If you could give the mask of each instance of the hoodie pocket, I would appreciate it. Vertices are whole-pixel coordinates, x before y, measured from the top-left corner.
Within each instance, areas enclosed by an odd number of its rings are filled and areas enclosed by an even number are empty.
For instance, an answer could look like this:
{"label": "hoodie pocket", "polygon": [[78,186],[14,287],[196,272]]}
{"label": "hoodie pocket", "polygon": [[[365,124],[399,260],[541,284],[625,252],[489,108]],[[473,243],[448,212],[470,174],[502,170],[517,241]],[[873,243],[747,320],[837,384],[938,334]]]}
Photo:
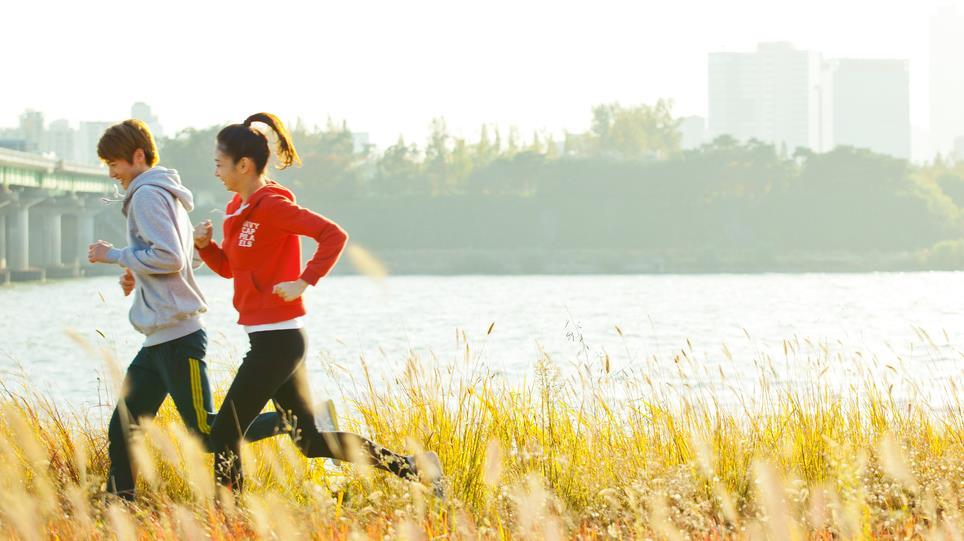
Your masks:
{"label": "hoodie pocket", "polygon": [[282,306],[287,303],[284,299],[274,293],[274,286],[277,284],[271,280],[257,277],[256,273],[252,271],[251,275],[253,283],[260,296],[260,308],[273,308]]}
{"label": "hoodie pocket", "polygon": [[254,279],[253,271],[243,270],[235,271],[234,305],[239,313],[260,308],[262,304],[261,297],[263,296]]}
{"label": "hoodie pocket", "polygon": [[166,288],[173,311],[170,315],[174,320],[179,321],[187,319],[206,311],[206,307],[203,298],[197,290],[192,287],[194,281],[189,281],[184,279],[183,275],[174,275],[178,278],[171,281],[170,285]]}
{"label": "hoodie pocket", "polygon": [[129,312],[129,320],[133,327],[143,334],[149,334],[156,329],[158,319],[157,314],[146,299],[143,286],[136,288],[137,296],[137,302],[134,302]]}

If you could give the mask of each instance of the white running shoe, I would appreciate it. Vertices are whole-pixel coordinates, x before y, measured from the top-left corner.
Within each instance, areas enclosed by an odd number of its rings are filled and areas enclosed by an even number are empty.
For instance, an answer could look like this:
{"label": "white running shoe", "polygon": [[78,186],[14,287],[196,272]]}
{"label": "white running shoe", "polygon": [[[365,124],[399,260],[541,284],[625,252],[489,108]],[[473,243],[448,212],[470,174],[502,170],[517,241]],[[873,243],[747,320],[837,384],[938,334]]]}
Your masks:
{"label": "white running shoe", "polygon": [[432,451],[428,451],[414,456],[406,457],[411,468],[418,477],[418,480],[431,487],[434,495],[440,499],[444,499],[445,493],[443,469],[438,454]]}

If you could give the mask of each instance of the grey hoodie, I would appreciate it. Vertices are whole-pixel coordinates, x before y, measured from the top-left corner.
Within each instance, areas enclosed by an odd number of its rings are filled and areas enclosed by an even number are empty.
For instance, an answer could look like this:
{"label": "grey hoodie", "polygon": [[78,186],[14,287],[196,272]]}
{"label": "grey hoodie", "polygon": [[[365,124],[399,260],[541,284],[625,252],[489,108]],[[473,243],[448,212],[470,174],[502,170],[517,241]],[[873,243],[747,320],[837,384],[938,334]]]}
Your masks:
{"label": "grey hoodie", "polygon": [[146,335],[144,346],[156,345],[188,335],[202,328],[200,314],[207,310],[205,300],[194,278],[193,269],[201,264],[195,256],[192,225],[187,213],[194,208],[192,193],[183,186],[175,170],[157,166],[136,177],[128,187],[123,203],[123,212],[127,219],[128,247],[110,249],[107,259],[131,270],[136,280],[135,298],[129,313],[130,322],[138,331]]}

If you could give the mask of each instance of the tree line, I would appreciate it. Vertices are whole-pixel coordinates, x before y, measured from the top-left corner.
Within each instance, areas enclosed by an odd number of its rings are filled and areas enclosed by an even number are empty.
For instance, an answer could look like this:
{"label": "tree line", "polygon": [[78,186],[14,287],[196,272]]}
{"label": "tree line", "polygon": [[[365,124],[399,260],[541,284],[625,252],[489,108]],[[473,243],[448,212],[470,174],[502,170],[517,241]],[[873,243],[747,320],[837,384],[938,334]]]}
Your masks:
{"label": "tree line", "polygon": [[[824,153],[787,149],[756,141],[741,142],[725,135],[696,149],[680,149],[679,121],[673,117],[669,101],[649,105],[603,104],[593,108],[588,128],[582,133],[520,135],[518,131],[483,125],[473,141],[451,135],[443,119],[434,119],[427,140],[421,146],[401,138],[383,151],[357,147],[345,122],[310,128],[298,122],[292,132],[304,166],[272,173],[275,179],[293,187],[301,202],[342,222],[357,241],[378,250],[457,250],[604,251],[641,254],[657,260],[693,261],[694,270],[712,270],[719,260],[735,259],[766,270],[768,263],[796,253],[801,259],[817,254],[866,259],[869,254],[904,254],[899,266],[954,268],[964,262],[962,207],[964,203],[964,165],[938,158],[924,166],[857,148],[843,147]],[[162,142],[162,162],[178,169],[204,205],[222,207],[227,196],[213,173],[212,143],[219,127],[186,130]]]}

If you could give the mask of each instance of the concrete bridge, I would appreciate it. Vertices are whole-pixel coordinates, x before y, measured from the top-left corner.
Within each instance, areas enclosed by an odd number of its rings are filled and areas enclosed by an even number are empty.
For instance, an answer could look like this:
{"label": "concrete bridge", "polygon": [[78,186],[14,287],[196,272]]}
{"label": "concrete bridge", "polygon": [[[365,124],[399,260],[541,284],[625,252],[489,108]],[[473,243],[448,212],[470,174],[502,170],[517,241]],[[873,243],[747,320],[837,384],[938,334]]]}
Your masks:
{"label": "concrete bridge", "polygon": [[110,204],[104,199],[112,199],[116,184],[103,168],[68,163],[38,155],[0,148],[0,282],[79,276],[94,270],[86,261],[87,246],[99,237],[123,239],[123,221],[118,204]]}

